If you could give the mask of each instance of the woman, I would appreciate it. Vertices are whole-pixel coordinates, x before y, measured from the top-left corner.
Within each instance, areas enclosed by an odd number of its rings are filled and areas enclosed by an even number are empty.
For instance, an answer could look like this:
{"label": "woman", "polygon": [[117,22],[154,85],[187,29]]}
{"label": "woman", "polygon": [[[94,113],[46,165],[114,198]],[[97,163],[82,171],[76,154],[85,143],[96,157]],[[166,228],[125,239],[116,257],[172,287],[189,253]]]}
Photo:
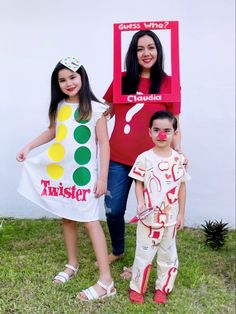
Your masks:
{"label": "woman", "polygon": [[[180,112],[180,103],[144,103],[143,107],[135,114],[130,122],[130,130],[124,132],[127,123],[126,116],[129,110],[136,105],[131,103],[123,104],[113,103],[113,85],[112,83],[103,97],[110,108],[111,116],[115,115],[115,123],[112,135],[110,141],[111,154],[108,179],[108,189],[105,198],[106,217],[112,244],[112,252],[109,256],[110,264],[123,256],[125,251],[125,223],[124,218],[129,191],[133,180],[128,175],[137,156],[143,151],[147,150],[152,147],[152,141],[145,136],[145,132],[148,132],[148,126],[149,120],[153,113],[160,110],[169,110],[178,120]],[[165,94],[171,92],[171,77],[164,72],[163,65],[163,52],[161,43],[155,32],[148,30],[141,30],[134,34],[130,43],[125,59],[126,71],[122,78],[122,94],[136,94],[137,92],[145,94]],[[172,146],[175,150],[180,151],[180,130],[178,125],[178,131],[173,141]]]}

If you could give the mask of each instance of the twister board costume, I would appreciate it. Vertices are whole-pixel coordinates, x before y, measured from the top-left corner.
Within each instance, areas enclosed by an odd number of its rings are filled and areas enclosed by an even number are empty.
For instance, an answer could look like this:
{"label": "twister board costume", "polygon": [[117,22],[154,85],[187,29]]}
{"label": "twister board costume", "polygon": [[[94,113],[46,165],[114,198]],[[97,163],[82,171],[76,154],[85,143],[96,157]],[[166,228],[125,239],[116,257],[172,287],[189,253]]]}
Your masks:
{"label": "twister board costume", "polygon": [[65,101],[61,101],[58,106],[58,111],[56,123],[56,137],[47,150],[39,155],[32,158],[28,158],[24,163],[22,177],[18,191],[24,196],[43,208],[61,217],[77,221],[89,221],[98,220],[99,216],[98,198],[94,197],[93,189],[97,178],[97,162],[96,139],[95,128],[97,120],[100,118],[107,107],[104,105],[96,102],[92,102],[92,108],[93,112],[91,120],[77,122],[78,112],[78,103],[69,103]]}
{"label": "twister board costume", "polygon": [[[93,221],[99,219],[99,203],[98,198],[95,198],[93,190],[97,179],[97,148],[95,127],[98,120],[107,109],[107,105],[92,101],[92,115],[90,120],[82,120],[78,122],[79,110],[79,104],[68,102],[62,100],[58,105],[56,119],[56,137],[46,151],[32,158],[28,158],[24,163],[22,176],[18,192],[36,204],[56,215],[65,218],[76,221]],[[80,66],[79,59],[72,57],[66,57],[59,62],[75,73]]]}
{"label": "twister board costume", "polygon": [[183,165],[184,157],[173,150],[171,156],[167,158],[160,157],[151,149],[138,156],[130,172],[129,176],[144,183],[144,194],[146,207],[155,209],[147,216],[138,221],[135,259],[133,264],[132,277],[130,288],[135,291],[142,294],[145,293],[149,274],[152,266],[152,261],[157,252],[157,266],[158,278],[156,282],[156,289],[159,289],[166,293],[172,290],[178,267],[178,260],[175,239],[176,234],[175,225],[179,209],[178,204],[178,194],[181,182],[187,181],[190,177],[186,172]]}

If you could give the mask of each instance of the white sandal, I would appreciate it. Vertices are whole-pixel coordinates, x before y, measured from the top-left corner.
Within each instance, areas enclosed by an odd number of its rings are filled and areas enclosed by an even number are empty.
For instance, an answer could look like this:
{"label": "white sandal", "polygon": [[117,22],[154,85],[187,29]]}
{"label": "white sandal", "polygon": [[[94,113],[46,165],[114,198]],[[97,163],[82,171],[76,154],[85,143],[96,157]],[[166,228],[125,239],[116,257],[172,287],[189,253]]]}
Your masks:
{"label": "white sandal", "polygon": [[92,285],[91,287],[81,291],[86,295],[87,299],[86,299],[79,294],[78,297],[81,301],[86,301],[102,299],[107,297],[114,296],[116,293],[116,289],[114,288],[114,284],[113,280],[108,286],[105,285],[100,281],[98,279],[97,284],[101,287],[106,291],[104,295],[99,296],[97,292]]}
{"label": "white sandal", "polygon": [[75,277],[79,269],[79,265],[76,269],[74,266],[67,264],[66,263],[65,267],[71,269],[74,273],[70,276],[65,272],[60,272],[54,277],[53,281],[57,280],[61,282],[61,283],[65,283],[69,281],[72,277]]}

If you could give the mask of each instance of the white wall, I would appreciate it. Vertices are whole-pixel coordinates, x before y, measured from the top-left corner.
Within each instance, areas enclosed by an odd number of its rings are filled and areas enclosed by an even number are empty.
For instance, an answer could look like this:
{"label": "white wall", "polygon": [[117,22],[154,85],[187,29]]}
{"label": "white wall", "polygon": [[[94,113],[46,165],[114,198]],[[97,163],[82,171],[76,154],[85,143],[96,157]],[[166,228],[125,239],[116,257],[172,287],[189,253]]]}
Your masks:
{"label": "white wall", "polygon": [[[234,95],[235,71],[234,51],[235,43],[234,0],[178,0],[156,0],[145,2],[138,0],[101,1],[55,0],[50,1],[16,0],[1,1],[0,18],[0,33],[1,37],[0,64],[1,68],[0,83],[1,89],[0,124],[1,138],[0,173],[1,177],[0,186],[1,196],[0,217],[52,217],[44,211],[18,195],[16,191],[22,166],[15,161],[15,154],[24,144],[48,126],[47,114],[50,88],[50,75],[55,65],[60,58],[67,55],[78,55],[88,72],[93,89],[99,98],[102,97],[112,78],[113,56],[113,23],[167,20],[178,20],[180,24],[180,44],[182,103],[182,115],[181,120],[184,152],[189,157],[191,180],[188,186],[188,195],[186,221],[187,226],[196,226],[203,223],[205,219],[222,219],[235,228],[234,195],[234,159],[235,155],[234,122]],[[132,191],[129,199],[127,219],[135,212],[135,199]],[[100,217],[104,217],[102,206]]]}

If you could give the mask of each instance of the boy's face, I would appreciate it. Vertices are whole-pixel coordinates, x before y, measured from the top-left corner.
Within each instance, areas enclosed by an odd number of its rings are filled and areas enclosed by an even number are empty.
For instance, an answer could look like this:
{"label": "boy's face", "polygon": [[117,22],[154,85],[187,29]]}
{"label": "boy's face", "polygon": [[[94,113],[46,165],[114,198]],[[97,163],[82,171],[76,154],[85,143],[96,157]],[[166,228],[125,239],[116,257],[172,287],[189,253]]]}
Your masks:
{"label": "boy's face", "polygon": [[172,122],[167,119],[156,119],[155,121],[154,119],[151,129],[149,129],[149,134],[152,139],[152,140],[156,147],[163,148],[170,147],[173,137],[176,132],[177,131],[174,131],[172,124]]}

